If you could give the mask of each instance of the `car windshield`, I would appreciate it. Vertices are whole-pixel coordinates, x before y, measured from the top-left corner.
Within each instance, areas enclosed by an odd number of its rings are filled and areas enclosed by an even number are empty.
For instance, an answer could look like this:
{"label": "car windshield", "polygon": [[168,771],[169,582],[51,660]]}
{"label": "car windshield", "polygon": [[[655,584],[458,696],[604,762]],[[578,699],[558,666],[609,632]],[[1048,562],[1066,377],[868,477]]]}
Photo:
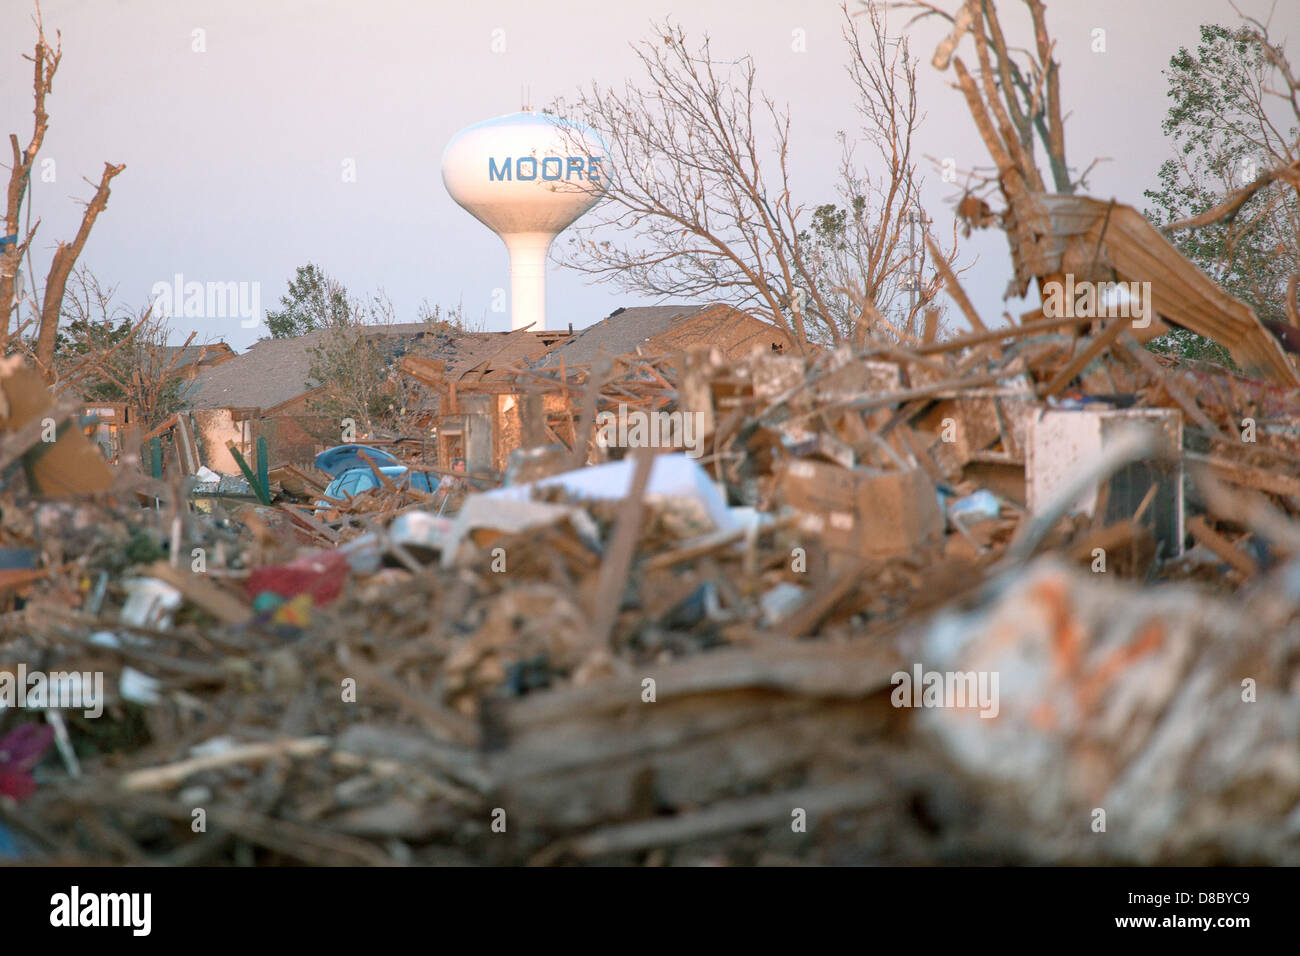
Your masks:
{"label": "car windshield", "polygon": [[[368,468],[349,469],[332,480],[325,493],[328,497],[339,499],[346,497],[353,497],[366,491],[379,487],[380,482],[372,470]],[[409,471],[403,466],[389,466],[381,469],[384,475],[397,486],[410,486],[413,490],[425,493],[432,493],[437,490],[439,482],[437,478],[426,473]]]}
{"label": "car windshield", "polygon": [[346,472],[333,480],[326,492],[327,496],[337,499],[356,495],[363,491],[377,487],[378,481],[371,472],[358,469]]}

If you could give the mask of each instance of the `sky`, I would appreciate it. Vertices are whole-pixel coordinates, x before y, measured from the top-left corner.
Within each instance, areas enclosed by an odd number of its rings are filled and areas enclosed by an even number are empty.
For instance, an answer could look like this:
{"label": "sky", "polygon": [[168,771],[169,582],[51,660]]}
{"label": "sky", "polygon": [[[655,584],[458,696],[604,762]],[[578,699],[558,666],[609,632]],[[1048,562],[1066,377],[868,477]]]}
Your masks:
{"label": "sky", "polygon": [[[692,36],[709,35],[719,58],[753,57],[759,85],[792,113],[794,195],[809,207],[834,199],[837,131],[855,128],[837,0],[550,0],[546,3],[481,0],[43,0],[47,35],[62,31],[63,57],[47,107],[52,119],[41,158],[55,160],[33,179],[32,209],[42,223],[34,244],[37,274],[43,277],[57,239],[71,239],[105,162],[126,163],[80,260],[132,307],[144,305],[158,282],[238,282],[258,291],[262,311],[275,306],[298,265],[314,261],[355,293],[386,292],[402,321],[414,321],[418,304],[463,305],[467,320],[492,332],[509,328],[509,312],[492,311],[495,290],[508,287],[508,258],[500,240],[450,199],[440,178],[440,155],[455,132],[470,124],[519,109],[524,87],[537,107],[597,81],[608,86],[638,77],[630,43],[658,35],[651,24],[670,17]],[[1138,206],[1171,148],[1159,128],[1167,106],[1163,69],[1180,46],[1195,47],[1201,22],[1238,22],[1228,0],[1048,0],[1048,24],[1059,46],[1068,158],[1077,168],[1103,157],[1089,178],[1088,193]],[[944,30],[934,20],[906,31],[919,60],[920,153],[965,168],[990,163],[959,94],[928,63]],[[30,54],[35,35],[28,0],[0,0],[0,121],[26,145],[32,121]],[[548,323],[553,328],[588,326],[621,306],[656,304],[553,264],[548,275]],[[963,241],[964,283],[986,322],[1024,307],[1001,300],[1011,269],[1003,234],[990,230]],[[267,332],[233,316],[173,320],[173,339],[224,340],[240,350]],[[1264,18],[1300,61],[1300,0],[1239,0],[1241,10]],[[927,160],[924,204],[940,235],[950,235],[956,191]],[[1020,5],[1002,0],[1003,19],[1014,45],[1031,42]],[[905,16],[893,10],[889,32],[904,33]],[[1105,52],[1093,52],[1097,29],[1105,30]]]}

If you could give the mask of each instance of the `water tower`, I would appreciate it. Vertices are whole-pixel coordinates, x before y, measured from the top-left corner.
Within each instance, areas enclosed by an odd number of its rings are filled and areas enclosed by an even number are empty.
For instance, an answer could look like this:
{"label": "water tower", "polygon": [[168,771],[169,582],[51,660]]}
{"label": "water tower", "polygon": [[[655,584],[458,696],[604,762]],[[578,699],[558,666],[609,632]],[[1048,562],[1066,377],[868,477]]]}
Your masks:
{"label": "water tower", "polygon": [[545,330],[545,265],[552,240],[596,203],[605,189],[607,169],[607,146],[593,130],[546,113],[524,111],[480,122],[457,133],[443,153],[442,171],[445,187],[455,201],[501,237],[510,255],[511,295],[511,329]]}

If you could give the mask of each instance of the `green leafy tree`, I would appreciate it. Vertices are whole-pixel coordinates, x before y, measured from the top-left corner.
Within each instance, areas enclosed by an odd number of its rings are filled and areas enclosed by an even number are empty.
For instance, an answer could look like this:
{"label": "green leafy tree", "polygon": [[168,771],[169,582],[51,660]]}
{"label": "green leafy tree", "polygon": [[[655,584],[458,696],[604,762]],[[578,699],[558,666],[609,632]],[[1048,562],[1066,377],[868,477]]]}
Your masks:
{"label": "green leafy tree", "polygon": [[281,310],[266,312],[266,323],[272,337],[281,338],[297,336],[319,329],[348,324],[351,319],[353,310],[346,288],[314,264],[309,263],[296,269],[296,279],[290,281],[288,293],[280,298]]}
{"label": "green leafy tree", "polygon": [[[1300,106],[1283,49],[1269,41],[1266,30],[1251,21],[1236,29],[1212,24],[1202,25],[1196,53],[1182,47],[1171,59],[1165,74],[1171,104],[1161,129],[1174,143],[1175,155],[1163,162],[1158,172],[1159,186],[1144,193],[1151,204],[1145,215],[1160,227],[1207,213],[1235,191],[1256,182],[1261,175],[1300,160]],[[1263,320],[1286,321],[1285,292],[1288,277],[1300,270],[1300,207],[1297,186],[1280,179],[1256,190],[1237,212],[1198,228],[1172,230],[1168,236],[1180,251],[1229,292],[1250,304]],[[1152,349],[1232,365],[1224,347],[1185,330],[1177,330],[1152,342]]]}

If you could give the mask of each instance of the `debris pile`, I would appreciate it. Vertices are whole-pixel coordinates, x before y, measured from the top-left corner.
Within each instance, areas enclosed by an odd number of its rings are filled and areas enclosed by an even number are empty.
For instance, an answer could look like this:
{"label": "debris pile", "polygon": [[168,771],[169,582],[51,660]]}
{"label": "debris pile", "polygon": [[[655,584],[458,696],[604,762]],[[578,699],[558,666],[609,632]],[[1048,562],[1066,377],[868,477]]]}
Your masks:
{"label": "debris pile", "polygon": [[[103,676],[103,697],[91,708],[0,709],[0,734],[15,734],[0,822],[23,860],[148,863],[690,862],[1141,861],[1296,862],[1298,655],[1295,504],[1284,469],[1296,438],[1274,411],[1286,393],[1258,382],[1159,360],[1132,346],[1083,369],[1079,386],[1043,395],[1090,341],[1026,325],[941,343],[804,357],[764,354],[736,364],[691,354],[667,408],[711,421],[700,460],[669,450],[632,449],[623,457],[467,495],[454,511],[416,497],[350,515],[343,535],[305,508],[248,504],[220,517],[192,511],[182,490],[149,484],[150,507],[131,494],[38,501],[14,474],[0,529],[6,569],[0,689],[27,674]],[[996,675],[960,707],[926,706],[928,673]],[[1053,478],[1061,437],[1098,443]],[[1231,437],[1244,408],[1259,417],[1255,443]]]}

